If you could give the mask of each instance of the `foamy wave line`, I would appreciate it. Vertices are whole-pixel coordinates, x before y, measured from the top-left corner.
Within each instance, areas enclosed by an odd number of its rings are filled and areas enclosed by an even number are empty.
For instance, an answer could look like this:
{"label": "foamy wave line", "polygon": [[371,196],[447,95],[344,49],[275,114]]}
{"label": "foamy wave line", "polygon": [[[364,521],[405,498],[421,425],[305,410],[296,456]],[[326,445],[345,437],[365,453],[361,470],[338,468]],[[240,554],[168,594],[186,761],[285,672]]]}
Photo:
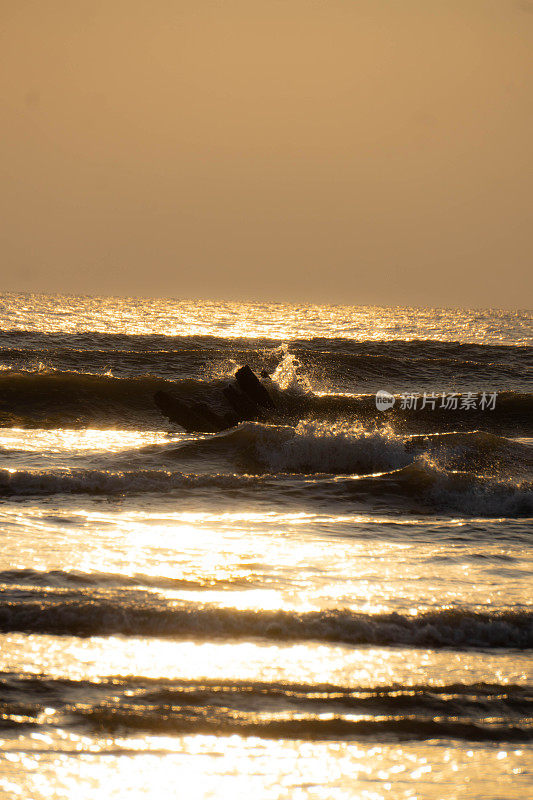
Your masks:
{"label": "foamy wave line", "polygon": [[69,493],[96,494],[117,494],[147,492],[162,492],[175,489],[212,488],[232,489],[256,485],[262,481],[257,477],[222,474],[197,475],[159,470],[142,470],[115,472],[96,470],[75,470],[51,472],[13,471],[2,469],[0,473],[0,495],[33,496]]}
{"label": "foamy wave line", "polygon": [[241,610],[224,607],[119,603],[83,599],[57,601],[40,599],[9,603],[0,606],[0,632],[16,631],[87,637],[122,634],[126,636],[224,638],[261,638],[284,641],[311,640],[359,645],[401,646],[443,648],[506,648],[533,649],[533,611],[503,611],[492,613],[480,613],[464,610],[441,610],[413,616],[397,614],[367,615],[346,610],[333,610],[306,612]]}
{"label": "foamy wave line", "polygon": [[264,472],[306,474],[318,473],[341,474],[366,474],[400,468],[412,462],[414,455],[406,451],[404,439],[387,430],[366,431],[360,426],[353,426],[341,422],[332,424],[313,421],[302,421],[295,427],[284,425],[269,425],[257,422],[246,422],[207,439],[188,441],[167,454],[177,459],[190,457],[203,458],[221,455],[238,464],[241,469],[252,472],[260,471]]}
{"label": "foamy wave line", "polygon": [[431,457],[435,464],[452,468],[457,464],[470,470],[475,466],[484,467],[490,458],[492,464],[496,458],[504,464],[511,463],[516,467],[533,468],[533,448],[500,436],[481,431],[441,433],[426,435],[401,436],[386,428],[367,430],[360,425],[351,425],[345,422],[330,423],[307,420],[299,423],[296,427],[255,422],[246,422],[206,439],[188,441],[168,451],[167,455],[176,459],[221,456],[236,464],[240,470],[249,472],[357,474],[362,475],[401,469],[423,455]]}

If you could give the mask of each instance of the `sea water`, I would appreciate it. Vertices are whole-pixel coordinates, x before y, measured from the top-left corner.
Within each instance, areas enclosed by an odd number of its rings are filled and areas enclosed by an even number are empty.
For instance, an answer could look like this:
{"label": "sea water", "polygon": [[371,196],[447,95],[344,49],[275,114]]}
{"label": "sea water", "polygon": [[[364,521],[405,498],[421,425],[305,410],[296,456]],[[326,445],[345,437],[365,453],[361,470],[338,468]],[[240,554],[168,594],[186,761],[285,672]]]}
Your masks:
{"label": "sea water", "polygon": [[[5,294],[0,297],[0,704],[0,797],[9,798],[289,798],[525,798],[531,790],[533,723],[532,665],[533,403],[532,317],[528,312],[361,307],[328,307]],[[300,413],[249,421],[217,434],[187,433],[165,418],[152,400],[158,389],[185,400],[199,399],[221,410],[223,388],[242,364],[270,372],[273,391]],[[379,389],[394,397],[385,411],[375,405]]]}

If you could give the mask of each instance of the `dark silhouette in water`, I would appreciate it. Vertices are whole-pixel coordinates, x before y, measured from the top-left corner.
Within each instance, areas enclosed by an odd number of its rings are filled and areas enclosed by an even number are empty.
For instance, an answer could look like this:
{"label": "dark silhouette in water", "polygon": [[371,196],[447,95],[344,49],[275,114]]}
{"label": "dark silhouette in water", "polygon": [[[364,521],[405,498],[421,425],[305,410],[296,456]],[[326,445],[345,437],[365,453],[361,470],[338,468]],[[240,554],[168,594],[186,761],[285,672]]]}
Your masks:
{"label": "dark silhouette in water", "polygon": [[235,374],[235,379],[239,387],[245,395],[253,401],[259,406],[272,409],[276,409],[272,398],[267,390],[247,364],[238,370]]}
{"label": "dark silhouette in water", "polygon": [[[223,413],[219,413],[204,403],[193,400],[186,402],[176,398],[164,391],[157,391],[154,396],[154,402],[164,415],[171,421],[179,425],[189,432],[219,432],[244,421],[268,419],[268,415],[276,412],[276,404],[268,391],[247,364],[235,372],[235,383],[230,383],[222,389],[223,400],[229,408]],[[268,375],[263,371],[262,376]]]}

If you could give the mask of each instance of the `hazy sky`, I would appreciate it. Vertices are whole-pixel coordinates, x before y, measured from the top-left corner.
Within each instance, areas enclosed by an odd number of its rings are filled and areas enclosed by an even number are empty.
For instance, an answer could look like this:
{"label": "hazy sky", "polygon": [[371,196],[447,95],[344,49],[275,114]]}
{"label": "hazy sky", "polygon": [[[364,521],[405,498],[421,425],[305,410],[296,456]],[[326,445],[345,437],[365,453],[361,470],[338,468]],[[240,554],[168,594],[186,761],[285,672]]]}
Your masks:
{"label": "hazy sky", "polygon": [[533,306],[533,3],[522,0],[85,0],[0,0],[0,289],[320,302],[525,307]]}

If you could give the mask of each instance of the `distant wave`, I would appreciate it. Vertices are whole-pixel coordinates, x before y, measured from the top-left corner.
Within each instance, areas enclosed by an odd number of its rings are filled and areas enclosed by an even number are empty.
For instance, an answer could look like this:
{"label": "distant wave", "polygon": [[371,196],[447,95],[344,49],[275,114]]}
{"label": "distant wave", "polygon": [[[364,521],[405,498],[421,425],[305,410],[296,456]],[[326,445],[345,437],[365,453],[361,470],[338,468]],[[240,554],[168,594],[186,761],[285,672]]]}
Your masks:
{"label": "distant wave", "polygon": [[[161,418],[153,403],[153,393],[168,384],[165,380],[151,377],[121,379],[110,376],[73,372],[37,371],[16,372],[0,370],[0,422],[3,426],[44,427],[83,427],[90,422],[110,426],[120,422],[141,425],[145,422]],[[200,381],[185,381],[179,386],[184,393],[199,391]]]}
{"label": "distant wave", "polygon": [[233,337],[194,334],[189,335],[105,333],[96,331],[72,333],[14,330],[0,330],[0,353],[20,355],[45,353],[66,356],[70,353],[120,354],[155,355],[162,361],[162,355],[203,353],[207,359],[223,357],[272,358],[279,357],[281,348],[288,345],[298,357],[315,354],[331,357],[390,357],[394,359],[453,359],[464,362],[491,364],[533,366],[530,346],[526,344],[474,343],[437,339],[412,339],[390,338],[391,330],[386,331],[383,339],[362,340],[351,337],[316,336],[307,338]]}
{"label": "distant wave", "polygon": [[[378,347],[357,348],[361,353],[334,348],[324,350],[291,346],[291,350],[313,382],[319,386],[366,387],[386,380],[389,386],[425,389],[429,386],[452,387],[462,386],[499,389],[503,386],[517,390],[526,390],[533,382],[533,367],[521,350],[494,354],[498,360],[492,360],[487,352],[480,355],[464,352],[464,346],[442,350],[429,345],[419,352],[407,342],[402,350],[391,348],[389,342]],[[104,374],[109,371],[118,377],[131,378],[152,375],[157,379],[194,379],[220,376],[231,363],[238,364],[248,363],[258,370],[265,368],[273,370],[279,357],[275,358],[267,350],[237,345],[231,349],[208,346],[182,347],[175,349],[147,349],[121,348],[84,350],[65,347],[48,347],[44,349],[16,348],[0,349],[0,368],[16,371],[34,371],[40,366],[50,371]]]}
{"label": "distant wave", "polygon": [[[407,391],[482,390],[527,392],[533,380],[533,361],[530,348],[523,346],[466,344],[428,340],[366,341],[330,338],[295,340],[286,345],[272,339],[228,339],[211,336],[181,336],[106,334],[93,332],[72,334],[0,331],[0,397],[4,400],[1,410],[24,418],[25,411],[39,419],[46,419],[46,401],[62,395],[61,407],[71,425],[77,414],[82,416],[91,413],[90,406],[79,402],[80,391],[94,406],[92,410],[95,420],[100,414],[103,422],[121,408],[123,417],[149,405],[154,391],[163,388],[188,395],[195,390],[204,391],[219,378],[226,378],[239,364],[248,363],[254,369],[274,369],[284,357],[295,358],[316,388],[363,393],[381,388]],[[112,404],[105,416],[104,399]]]}
{"label": "distant wave", "polygon": [[356,348],[362,352],[338,352],[294,349],[307,374],[319,387],[322,383],[328,387],[358,387],[360,391],[370,388],[393,388],[396,392],[400,386],[409,391],[431,391],[432,387],[476,390],[509,388],[518,391],[527,391],[533,383],[533,367],[530,357],[523,350],[493,353],[494,359],[486,352],[472,352],[473,348],[462,345],[439,347],[424,342],[421,347],[413,347],[411,343],[403,343],[401,349],[388,343],[375,347]]}
{"label": "distant wave", "polygon": [[[501,684],[471,684],[359,687],[217,680],[168,681],[163,679],[123,678],[103,679],[96,683],[52,678],[6,676],[0,679],[0,696],[3,712],[0,728],[39,727],[39,719],[47,708],[48,724],[77,724],[95,726],[100,730],[144,731],[154,733],[195,733],[255,735],[265,738],[342,738],[447,739],[502,742],[527,742],[533,738],[531,722],[533,698],[527,687]],[[25,699],[24,707],[17,701],[22,695]],[[80,692],[85,699],[80,703]]]}
{"label": "distant wave", "polygon": [[507,648],[528,649],[533,647],[533,612],[509,611],[478,613],[465,610],[443,610],[424,613],[413,617],[397,614],[368,615],[344,609],[306,612],[262,610],[258,611],[219,607],[157,603],[153,600],[117,603],[112,600],[50,598],[40,595],[33,600],[30,593],[24,598],[0,605],[0,632],[44,633],[85,637],[115,635],[159,637],[244,638],[260,637],[271,640],[286,641],[313,640],[346,644],[468,649],[475,648]]}
{"label": "distant wave", "polygon": [[127,589],[151,588],[177,590],[217,590],[240,589],[249,585],[250,581],[244,577],[229,577],[225,579],[210,577],[198,580],[141,574],[131,575],[116,573],[86,573],[73,570],[37,570],[28,568],[26,569],[10,569],[0,571],[0,584],[5,590],[12,591],[14,587],[19,588],[30,588],[41,587],[49,589],[106,589],[112,587]]}

